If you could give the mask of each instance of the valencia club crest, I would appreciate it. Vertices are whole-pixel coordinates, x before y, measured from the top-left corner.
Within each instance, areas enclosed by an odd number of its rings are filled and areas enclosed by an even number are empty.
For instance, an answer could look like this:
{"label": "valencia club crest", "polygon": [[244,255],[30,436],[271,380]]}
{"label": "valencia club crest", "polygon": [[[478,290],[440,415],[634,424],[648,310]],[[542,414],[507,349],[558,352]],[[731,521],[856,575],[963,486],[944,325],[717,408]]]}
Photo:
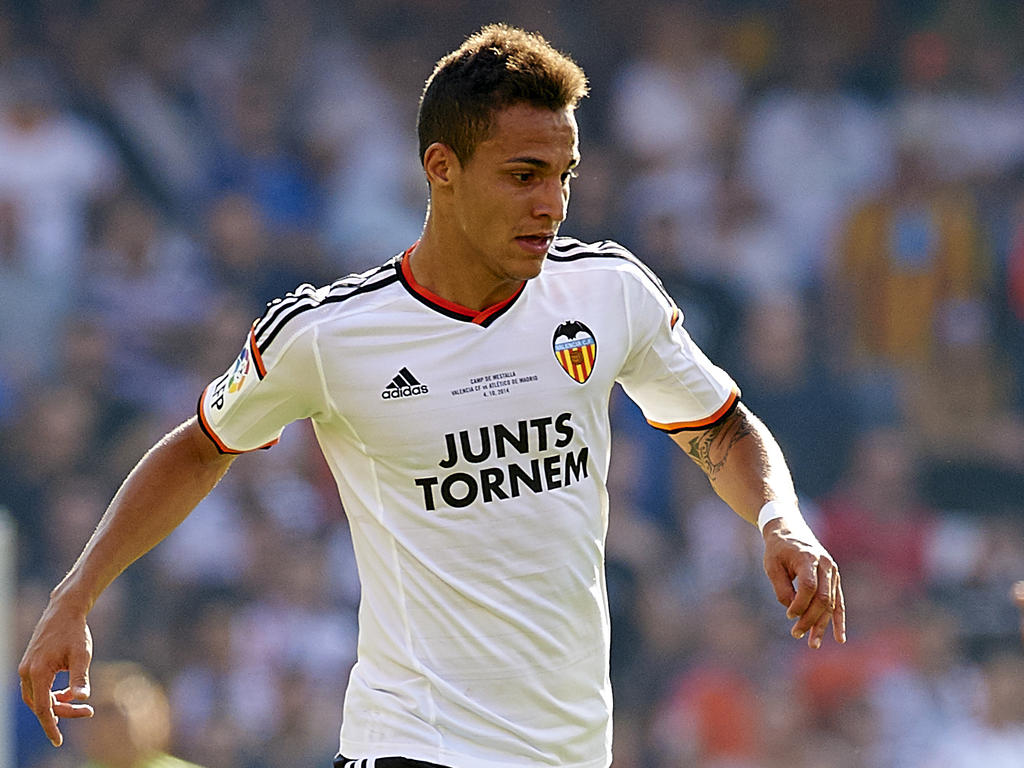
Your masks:
{"label": "valencia club crest", "polygon": [[555,330],[552,342],[554,355],[562,368],[576,381],[581,384],[587,381],[593,370],[596,361],[597,345],[593,332],[580,321],[573,320],[561,323]]}

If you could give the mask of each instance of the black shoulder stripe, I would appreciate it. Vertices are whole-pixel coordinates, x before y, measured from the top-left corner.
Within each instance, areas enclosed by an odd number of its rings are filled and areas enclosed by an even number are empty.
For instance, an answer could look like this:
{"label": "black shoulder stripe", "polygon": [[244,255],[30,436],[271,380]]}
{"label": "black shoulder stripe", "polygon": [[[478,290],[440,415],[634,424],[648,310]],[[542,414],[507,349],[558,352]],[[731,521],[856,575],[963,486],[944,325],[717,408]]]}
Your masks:
{"label": "black shoulder stripe", "polygon": [[273,303],[269,308],[266,314],[255,325],[253,330],[258,348],[262,348],[266,336],[274,330],[282,320],[286,316],[295,308],[303,306],[310,307],[316,306],[321,302],[314,294],[298,296],[292,296]]}
{"label": "black shoulder stripe", "polygon": [[331,287],[330,291],[323,297],[307,294],[273,304],[272,308],[262,320],[258,321],[255,331],[258,351],[263,354],[288,322],[304,312],[329,304],[340,303],[353,297],[383,288],[398,281],[397,273],[392,269],[390,274],[381,275],[389,265],[372,272],[365,280],[353,285],[337,281]]}
{"label": "black shoulder stripe", "polygon": [[315,288],[309,282],[301,285],[293,291],[280,298],[276,298],[267,304],[267,308],[263,316],[256,321],[254,331],[258,336],[274,322],[276,318],[291,306],[300,301],[312,299]]}
{"label": "black shoulder stripe", "polygon": [[547,257],[555,262],[571,262],[586,259],[617,259],[629,262],[638,268],[644,276],[648,278],[666,300],[674,307],[676,302],[667,291],[660,279],[650,268],[634,255],[622,246],[612,241],[606,240],[593,244],[587,244],[580,241],[571,240],[565,245],[554,246]]}
{"label": "black shoulder stripe", "polygon": [[336,291],[357,287],[370,281],[382,273],[386,274],[394,269],[395,257],[384,264],[362,273],[348,275],[337,280],[326,289],[318,289],[311,284],[305,283],[283,297],[275,299],[269,303],[263,316],[255,321],[254,332],[258,345],[263,345],[266,334],[270,332],[278,320],[300,304],[308,304],[319,305],[324,298],[317,293],[331,295]]}
{"label": "black shoulder stripe", "polygon": [[368,293],[398,282],[398,277],[395,275],[370,284],[364,284],[344,294],[330,294],[320,301],[296,306],[283,316],[275,326],[258,345],[259,351],[263,354],[286,324],[295,317],[304,312],[327,304],[340,303],[357,295]]}

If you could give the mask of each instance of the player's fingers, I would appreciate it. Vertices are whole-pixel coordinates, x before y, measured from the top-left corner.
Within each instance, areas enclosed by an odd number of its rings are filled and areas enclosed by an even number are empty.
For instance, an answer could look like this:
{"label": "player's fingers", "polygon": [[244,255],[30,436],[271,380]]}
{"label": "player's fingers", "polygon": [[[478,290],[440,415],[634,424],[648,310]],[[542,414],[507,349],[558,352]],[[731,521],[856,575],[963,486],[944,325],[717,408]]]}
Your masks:
{"label": "player's fingers", "polygon": [[54,746],[60,746],[62,742],[62,737],[58,727],[58,720],[53,710],[54,695],[50,690],[56,673],[23,660],[19,668],[22,697],[24,702],[35,715],[47,737]]}
{"label": "player's fingers", "polygon": [[810,630],[808,638],[808,647],[812,649],[817,649],[821,646],[825,633],[834,611],[834,590],[830,588],[830,595],[824,603],[824,608]]}
{"label": "player's fingers", "polygon": [[834,606],[830,564],[823,559],[819,559],[815,570],[816,582],[816,588],[808,605],[801,615],[791,631],[794,637],[800,638],[809,632],[808,641],[809,648],[818,648],[826,626],[831,617],[831,613]]}
{"label": "player's fingers", "polygon": [[19,668],[20,686],[21,696],[23,701],[30,709],[34,709],[34,703],[33,688],[31,680],[26,671]]}
{"label": "player's fingers", "polygon": [[[795,619],[804,615],[813,601],[818,589],[818,560],[809,556],[801,558],[801,562],[796,571],[796,592],[794,598],[788,606],[787,615],[788,619]],[[804,627],[805,631],[809,627]]]}
{"label": "player's fingers", "polygon": [[77,703],[73,701],[65,701],[55,700],[53,703],[53,713],[59,721],[60,718],[90,718],[96,714],[91,705],[87,705],[87,703]]}
{"label": "player's fingers", "polygon": [[837,569],[835,572],[835,607],[833,611],[833,632],[835,640],[840,643],[846,643],[845,602],[841,582],[841,578]]}
{"label": "player's fingers", "polygon": [[788,608],[792,603],[796,594],[792,584],[792,576],[783,564],[777,558],[765,559],[764,568],[779,603]]}
{"label": "player's fingers", "polygon": [[52,692],[45,696],[36,697],[45,700],[37,703],[32,709],[43,730],[47,737],[55,747],[60,747],[63,741],[62,735],[58,727],[58,719],[54,711],[54,705],[55,701]]}
{"label": "player's fingers", "polygon": [[74,700],[84,700],[89,698],[90,694],[89,667],[91,660],[91,654],[87,646],[70,655],[69,664],[69,685],[67,689]]}
{"label": "player's fingers", "polygon": [[68,687],[54,692],[55,705],[68,705],[76,707],[90,706],[83,701],[84,697],[80,695],[75,688]]}

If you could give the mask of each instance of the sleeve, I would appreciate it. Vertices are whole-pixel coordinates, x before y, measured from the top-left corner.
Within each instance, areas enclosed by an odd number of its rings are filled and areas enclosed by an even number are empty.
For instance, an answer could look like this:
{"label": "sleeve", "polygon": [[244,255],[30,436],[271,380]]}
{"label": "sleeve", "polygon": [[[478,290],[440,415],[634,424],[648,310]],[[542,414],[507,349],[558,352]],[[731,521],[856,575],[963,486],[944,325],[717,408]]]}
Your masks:
{"label": "sleeve", "polygon": [[682,325],[682,314],[655,275],[637,261],[626,273],[626,310],[631,336],[631,347],[618,379],[626,393],[641,409],[648,423],[658,429],[669,433],[707,428],[727,416],[737,405],[740,394],[738,386],[726,372],[712,363],[692,340]]}
{"label": "sleeve", "polygon": [[287,424],[300,419],[314,417],[325,410],[323,379],[317,347],[318,336],[315,325],[302,328],[288,338],[280,338],[261,352],[256,336],[258,320],[251,330],[241,352],[229,369],[205,388],[199,399],[198,416],[200,427],[222,453],[242,453],[275,445]]}

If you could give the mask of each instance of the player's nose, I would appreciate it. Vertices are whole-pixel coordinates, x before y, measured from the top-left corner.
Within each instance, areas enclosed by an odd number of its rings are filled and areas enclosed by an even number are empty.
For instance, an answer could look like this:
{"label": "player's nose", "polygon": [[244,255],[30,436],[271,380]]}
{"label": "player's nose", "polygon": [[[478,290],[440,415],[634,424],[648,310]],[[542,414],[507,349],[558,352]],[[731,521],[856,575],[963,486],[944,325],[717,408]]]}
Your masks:
{"label": "player's nose", "polygon": [[539,186],[537,196],[535,200],[533,213],[536,218],[548,218],[555,222],[562,222],[567,216],[568,190],[556,176],[547,180]]}

